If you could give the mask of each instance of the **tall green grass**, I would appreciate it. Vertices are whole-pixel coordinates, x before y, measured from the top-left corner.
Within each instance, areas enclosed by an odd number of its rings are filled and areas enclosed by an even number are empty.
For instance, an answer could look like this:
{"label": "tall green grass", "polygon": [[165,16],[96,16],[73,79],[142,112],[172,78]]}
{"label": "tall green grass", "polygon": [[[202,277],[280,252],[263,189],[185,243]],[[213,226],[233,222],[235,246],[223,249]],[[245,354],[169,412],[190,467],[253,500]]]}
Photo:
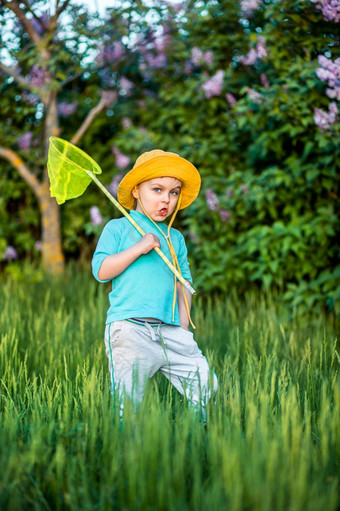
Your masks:
{"label": "tall green grass", "polygon": [[7,281],[1,283],[0,298],[0,510],[7,510],[196,510],[331,511],[339,509],[340,455],[340,382],[338,374],[340,362],[335,323],[323,317],[293,317],[280,306],[279,297],[250,296],[241,302],[234,293],[224,300],[195,300],[193,315],[196,326],[196,339],[220,379],[215,403],[210,402],[207,427],[203,426],[178,393],[159,375],[151,380],[141,408],[136,413],[127,405],[122,427],[110,394],[108,369],[102,340],[107,299],[105,287],[97,285],[90,275],[78,272],[63,282],[47,282],[19,284]]}

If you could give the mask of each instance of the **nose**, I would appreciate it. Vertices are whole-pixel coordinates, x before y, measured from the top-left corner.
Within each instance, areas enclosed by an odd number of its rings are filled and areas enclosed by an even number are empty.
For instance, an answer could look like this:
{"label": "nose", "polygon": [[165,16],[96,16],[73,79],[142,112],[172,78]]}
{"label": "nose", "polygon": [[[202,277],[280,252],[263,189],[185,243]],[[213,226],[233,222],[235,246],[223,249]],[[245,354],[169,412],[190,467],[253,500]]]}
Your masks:
{"label": "nose", "polygon": [[162,199],[163,202],[168,204],[170,201],[170,194],[166,192],[164,192]]}

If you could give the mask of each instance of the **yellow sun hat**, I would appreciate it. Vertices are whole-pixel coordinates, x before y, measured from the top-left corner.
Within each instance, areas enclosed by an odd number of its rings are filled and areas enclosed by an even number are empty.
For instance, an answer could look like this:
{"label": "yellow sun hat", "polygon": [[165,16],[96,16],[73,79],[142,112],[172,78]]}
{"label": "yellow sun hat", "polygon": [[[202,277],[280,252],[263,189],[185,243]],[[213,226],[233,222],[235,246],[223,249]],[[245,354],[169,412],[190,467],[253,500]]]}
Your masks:
{"label": "yellow sun hat", "polygon": [[133,209],[135,199],[132,194],[132,190],[139,184],[145,181],[159,177],[174,177],[182,182],[181,194],[182,198],[179,210],[183,209],[191,204],[196,198],[199,192],[201,184],[201,180],[200,175],[196,167],[187,160],[175,153],[162,151],[164,150],[156,149],[144,153],[138,157],[132,170],[126,174],[119,184],[117,193],[120,204],[128,209]]}

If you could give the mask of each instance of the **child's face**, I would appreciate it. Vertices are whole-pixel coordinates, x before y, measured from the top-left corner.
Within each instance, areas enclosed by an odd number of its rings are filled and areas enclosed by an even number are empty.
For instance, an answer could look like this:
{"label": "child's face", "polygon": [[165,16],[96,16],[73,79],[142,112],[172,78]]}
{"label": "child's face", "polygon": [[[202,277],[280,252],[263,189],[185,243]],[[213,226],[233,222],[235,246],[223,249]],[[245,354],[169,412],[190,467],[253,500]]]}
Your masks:
{"label": "child's face", "polygon": [[[159,178],[155,178],[144,182],[138,185],[138,191],[139,197],[146,212],[153,221],[163,221],[173,213],[176,207],[180,193],[182,184],[178,179],[171,177],[163,177]],[[143,213],[143,211],[138,201],[137,202],[136,211]],[[135,198],[138,198],[134,189],[132,193]]]}

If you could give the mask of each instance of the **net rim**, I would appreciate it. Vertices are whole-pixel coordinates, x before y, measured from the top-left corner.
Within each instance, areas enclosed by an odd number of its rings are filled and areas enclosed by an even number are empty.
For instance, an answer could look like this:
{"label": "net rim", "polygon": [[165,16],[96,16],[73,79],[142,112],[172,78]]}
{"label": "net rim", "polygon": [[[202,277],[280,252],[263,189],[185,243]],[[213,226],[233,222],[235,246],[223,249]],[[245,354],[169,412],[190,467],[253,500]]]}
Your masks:
{"label": "net rim", "polygon": [[63,143],[67,146],[70,146],[83,155],[86,159],[94,164],[94,167],[100,172],[94,172],[99,174],[103,173],[98,163],[90,156],[84,151],[75,145],[68,141],[59,137],[53,136],[49,139],[50,141],[50,145],[53,146],[53,149],[58,152],[61,157],[69,162],[73,165],[86,172],[88,171],[91,172],[91,170],[87,169],[85,169],[78,164],[72,160],[58,149],[54,143],[55,141],[59,141]]}

